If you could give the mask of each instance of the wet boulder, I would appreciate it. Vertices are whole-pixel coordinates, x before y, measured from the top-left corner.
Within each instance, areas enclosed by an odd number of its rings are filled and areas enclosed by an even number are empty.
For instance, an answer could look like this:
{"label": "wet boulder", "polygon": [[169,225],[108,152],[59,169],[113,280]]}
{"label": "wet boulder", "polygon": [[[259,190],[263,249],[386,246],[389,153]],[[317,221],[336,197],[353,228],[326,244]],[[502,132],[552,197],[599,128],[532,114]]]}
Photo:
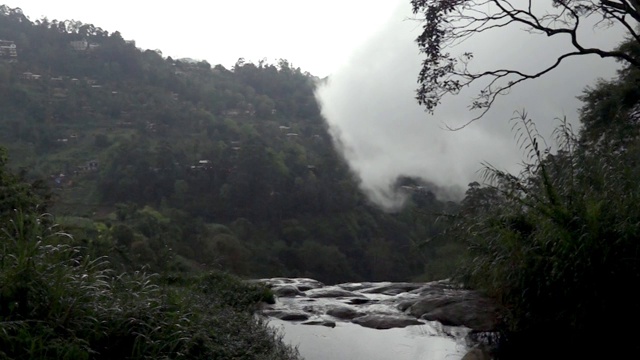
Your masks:
{"label": "wet boulder", "polygon": [[301,291],[306,291],[308,290],[321,288],[325,286],[322,282],[313,279],[307,278],[295,278],[295,286]]}
{"label": "wet boulder", "polygon": [[266,310],[262,312],[265,316],[277,318],[281,320],[288,321],[304,321],[309,319],[309,314],[301,311],[291,310]]}
{"label": "wet boulder", "polygon": [[352,322],[361,326],[370,328],[379,329],[402,328],[413,325],[420,325],[424,323],[414,318],[405,316],[396,315],[372,314],[354,318]]}
{"label": "wet boulder", "polygon": [[497,308],[490,300],[476,296],[453,302],[432,310],[422,315],[420,318],[431,321],[438,321],[444,325],[455,326],[464,326],[476,331],[485,332],[490,332],[496,330],[498,316],[497,315]]}
{"label": "wet boulder", "polygon": [[326,288],[313,289],[308,291],[307,290],[306,295],[310,298],[366,298],[365,296],[354,292],[349,291],[336,287],[330,287]]}
{"label": "wet boulder", "polygon": [[337,324],[333,321],[325,319],[314,319],[312,320],[308,320],[301,323],[299,324],[306,325],[317,325],[334,328]]}
{"label": "wet boulder", "polygon": [[458,300],[449,296],[443,295],[435,295],[433,296],[427,296],[418,300],[412,305],[408,307],[407,312],[413,316],[419,318],[428,313],[436,309],[447,305],[453,303]]}
{"label": "wet boulder", "polygon": [[380,294],[391,295],[391,296],[412,291],[419,289],[425,285],[421,283],[389,283],[367,289],[364,289],[359,292],[366,294],[368,293],[373,294]]}
{"label": "wet boulder", "polygon": [[414,299],[409,299],[400,301],[397,305],[397,309],[403,312],[404,312],[409,308],[419,301],[420,300],[416,298]]}
{"label": "wet boulder", "polygon": [[339,319],[348,320],[365,315],[364,313],[360,312],[354,308],[349,306],[340,306],[336,305],[331,307],[327,309],[326,314],[334,317]]}
{"label": "wet boulder", "polygon": [[364,297],[360,298],[353,298],[347,299],[346,303],[353,305],[359,305],[375,302],[377,301]]}
{"label": "wet boulder", "polygon": [[285,284],[287,285],[282,285],[271,288],[274,294],[275,295],[279,297],[293,297],[298,296],[303,294],[296,286],[289,284]]}

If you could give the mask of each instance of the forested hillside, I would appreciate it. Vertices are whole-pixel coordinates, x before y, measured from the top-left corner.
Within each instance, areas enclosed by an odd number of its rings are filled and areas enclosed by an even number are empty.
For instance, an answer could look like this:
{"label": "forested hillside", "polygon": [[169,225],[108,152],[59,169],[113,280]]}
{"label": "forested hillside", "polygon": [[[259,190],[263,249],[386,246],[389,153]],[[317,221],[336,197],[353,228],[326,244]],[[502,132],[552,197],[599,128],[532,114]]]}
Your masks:
{"label": "forested hillside", "polygon": [[[617,77],[600,81],[583,91],[579,130],[575,130],[565,121],[556,128],[554,139],[543,139],[525,110],[514,123],[515,139],[526,155],[519,174],[511,174],[486,164],[482,181],[471,183],[461,204],[437,200],[428,181],[399,177],[396,186],[408,201],[400,212],[386,213],[373,206],[358,188],[358,179],[335,150],[313,93],[323,81],[285,61],[252,63],[241,59],[230,69],[203,61],[163,57],[161,50],[140,49],[117,33],[77,21],[31,20],[18,9],[0,6],[0,358],[298,358],[294,350],[281,345],[269,330],[251,315],[257,301],[274,301],[269,289],[242,284],[230,272],[244,277],[313,277],[323,282],[440,279],[454,274],[459,284],[479,291],[496,302],[496,336],[486,336],[492,357],[514,359],[602,357],[622,358],[639,349],[628,327],[640,321],[640,310],[632,287],[640,281],[640,36],[628,19],[640,20],[637,1],[554,1],[549,11],[537,19],[530,4],[519,10],[511,1],[411,0],[414,13],[424,15],[423,33],[416,42],[425,56],[416,100],[431,112],[447,96],[480,78],[494,77],[469,106],[482,114],[458,130],[482,118],[497,98],[522,81],[550,76],[564,56],[593,55],[616,58],[621,64]],[[512,23],[553,37],[556,33],[570,37],[577,52],[562,55],[553,66],[533,75],[514,70],[470,72],[473,53],[465,53],[461,61],[448,52],[450,46],[473,33],[504,28]],[[630,35],[611,51],[581,47],[576,35],[581,19],[602,12],[602,24],[620,20]],[[473,7],[496,4],[488,13]],[[226,334],[239,334],[230,345]],[[544,25],[568,26],[560,30]]]}
{"label": "forested hillside", "polygon": [[427,185],[416,179],[402,179],[397,183],[409,197],[408,206],[398,214],[386,214],[371,205],[357,188],[357,180],[334,149],[313,92],[322,80],[280,59],[276,64],[238,61],[232,69],[186,59],[163,58],[161,51],[140,49],[117,33],[77,21],[31,20],[19,10],[3,6],[0,18],[0,38],[3,48],[0,64],[0,142],[8,149],[12,168],[21,170],[25,177],[51,187],[52,211],[63,226],[94,255],[109,253],[120,266],[126,268],[149,264],[154,270],[183,271],[215,268],[247,276],[307,276],[330,282],[349,280],[401,280],[423,276],[442,277],[454,267],[437,260],[450,255],[452,246],[437,239],[443,225],[434,223],[437,214],[455,211],[455,204],[438,201]]}

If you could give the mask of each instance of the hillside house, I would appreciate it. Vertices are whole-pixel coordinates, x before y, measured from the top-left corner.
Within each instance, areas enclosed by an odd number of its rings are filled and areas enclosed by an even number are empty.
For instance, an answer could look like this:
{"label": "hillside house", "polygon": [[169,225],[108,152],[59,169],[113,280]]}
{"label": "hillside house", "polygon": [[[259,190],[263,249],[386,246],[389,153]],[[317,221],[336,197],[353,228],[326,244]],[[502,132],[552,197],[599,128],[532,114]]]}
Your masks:
{"label": "hillside house", "polygon": [[17,53],[17,48],[14,42],[15,41],[5,40],[0,40],[0,59],[5,60],[3,61],[13,62],[17,61],[18,56]]}
{"label": "hillside house", "polygon": [[73,50],[78,51],[85,51],[89,48],[89,44],[87,40],[86,39],[82,39],[82,40],[71,41],[69,44]]}
{"label": "hillside house", "polygon": [[236,109],[231,109],[223,111],[223,115],[235,117],[240,115],[240,110]]}
{"label": "hillside house", "polygon": [[89,160],[84,167],[84,170],[89,171],[97,171],[99,170],[98,161],[96,160]]}
{"label": "hillside house", "polygon": [[34,74],[30,72],[25,72],[21,74],[21,79],[28,80],[37,80],[41,79],[42,76],[38,74]]}
{"label": "hillside house", "polygon": [[208,160],[202,159],[204,160],[199,160],[197,165],[193,165],[189,168],[192,170],[204,170],[213,169],[212,164],[210,160]]}

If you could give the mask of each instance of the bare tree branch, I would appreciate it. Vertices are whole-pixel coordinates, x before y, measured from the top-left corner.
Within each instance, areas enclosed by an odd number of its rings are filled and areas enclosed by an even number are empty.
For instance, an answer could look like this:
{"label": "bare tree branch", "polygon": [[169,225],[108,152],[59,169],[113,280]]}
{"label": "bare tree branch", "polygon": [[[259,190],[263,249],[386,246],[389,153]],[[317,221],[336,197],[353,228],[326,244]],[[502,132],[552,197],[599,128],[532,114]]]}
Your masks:
{"label": "bare tree branch", "polygon": [[[607,26],[621,25],[631,40],[640,43],[640,35],[637,27],[640,22],[640,6],[638,0],[548,0],[553,7],[549,12],[540,10],[542,0],[515,1],[503,0],[411,0],[414,14],[421,16],[423,31],[416,40],[421,51],[425,56],[418,78],[417,101],[432,113],[445,96],[458,94],[462,89],[480,80],[488,80],[471,102],[470,109],[482,111],[479,115],[457,128],[446,127],[452,130],[460,129],[483,117],[498,97],[524,81],[541,77],[556,69],[566,58],[587,55],[596,55],[602,58],[613,58],[631,67],[640,68],[640,59],[625,51],[586,47],[580,40],[578,34],[584,26],[581,20],[598,16],[597,26]],[[542,34],[548,37],[566,36],[569,44],[573,49],[557,57],[552,64],[533,73],[527,73],[514,69],[496,69],[477,72],[470,71],[468,66],[474,54],[467,52],[460,56],[451,55],[447,50],[458,45],[477,34],[508,27],[513,25],[524,26],[525,31]]]}

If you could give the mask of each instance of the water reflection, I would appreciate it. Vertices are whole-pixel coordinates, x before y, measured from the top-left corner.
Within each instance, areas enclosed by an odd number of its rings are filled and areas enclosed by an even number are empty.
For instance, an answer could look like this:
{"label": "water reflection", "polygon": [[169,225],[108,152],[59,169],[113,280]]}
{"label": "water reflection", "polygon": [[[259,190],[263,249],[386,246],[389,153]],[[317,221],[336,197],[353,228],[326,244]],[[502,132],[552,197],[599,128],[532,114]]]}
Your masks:
{"label": "water reflection", "polygon": [[460,360],[468,350],[463,342],[464,334],[443,335],[442,329],[437,328],[429,324],[384,330],[366,328],[352,323],[338,322],[335,328],[320,326],[296,324],[275,319],[270,319],[270,325],[282,331],[284,335],[284,341],[298,347],[301,354],[306,360],[323,360],[332,359],[339,360],[382,359],[405,360]]}

